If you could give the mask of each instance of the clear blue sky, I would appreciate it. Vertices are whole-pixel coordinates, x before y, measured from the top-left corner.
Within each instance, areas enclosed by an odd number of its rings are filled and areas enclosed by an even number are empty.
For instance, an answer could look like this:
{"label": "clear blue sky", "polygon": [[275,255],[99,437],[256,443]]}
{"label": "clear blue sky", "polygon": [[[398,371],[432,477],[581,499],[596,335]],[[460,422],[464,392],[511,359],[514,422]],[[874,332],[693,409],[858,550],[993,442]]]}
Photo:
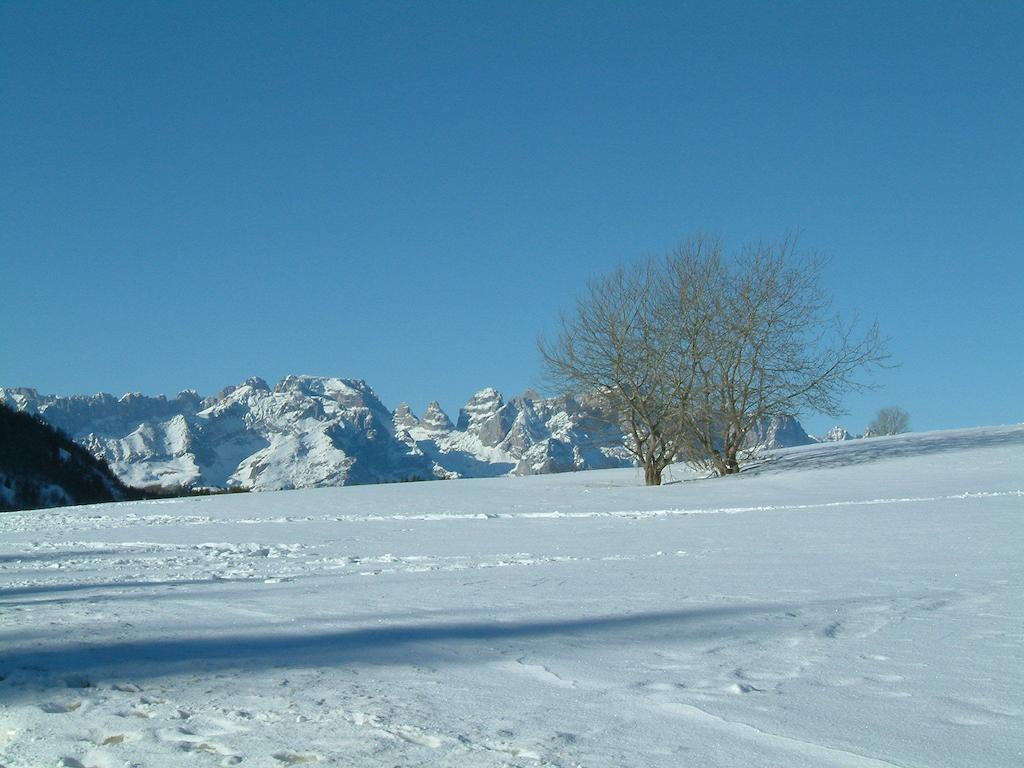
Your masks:
{"label": "clear blue sky", "polygon": [[[735,244],[800,229],[803,243],[831,254],[826,280],[839,305],[879,319],[901,368],[881,374],[882,390],[850,399],[845,425],[859,431],[881,404],[902,404],[918,429],[1024,421],[1024,5],[1017,3],[324,3],[4,2],[0,15],[0,384],[58,393],[214,391],[255,374],[274,381],[291,372],[366,378],[389,407],[407,399],[418,412],[435,397],[451,412],[484,385],[514,394],[541,381],[535,336],[551,327],[588,277],[644,255],[661,254],[698,229]],[[808,416],[804,426],[820,432],[833,420]]]}

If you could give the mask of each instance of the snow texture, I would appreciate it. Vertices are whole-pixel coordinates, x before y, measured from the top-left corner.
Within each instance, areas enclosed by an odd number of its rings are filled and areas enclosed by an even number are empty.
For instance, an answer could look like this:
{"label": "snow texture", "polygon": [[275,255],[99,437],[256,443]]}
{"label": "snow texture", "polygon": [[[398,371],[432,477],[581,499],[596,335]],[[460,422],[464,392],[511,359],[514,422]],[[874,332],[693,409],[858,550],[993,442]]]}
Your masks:
{"label": "snow texture", "polygon": [[[0,515],[0,763],[6,766],[282,766],[306,764],[377,766],[902,766],[1019,766],[1024,757],[1024,425],[846,441],[777,451],[737,476],[706,481],[673,467],[671,484],[645,489],[636,469],[121,503]],[[492,399],[466,419],[486,423],[501,409]]]}

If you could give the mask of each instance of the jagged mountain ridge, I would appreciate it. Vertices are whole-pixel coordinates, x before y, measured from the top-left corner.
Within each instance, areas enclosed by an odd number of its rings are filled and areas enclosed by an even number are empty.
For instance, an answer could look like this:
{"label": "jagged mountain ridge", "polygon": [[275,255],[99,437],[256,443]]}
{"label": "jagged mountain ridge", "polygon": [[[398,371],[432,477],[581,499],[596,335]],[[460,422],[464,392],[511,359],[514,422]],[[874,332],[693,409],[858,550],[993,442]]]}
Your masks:
{"label": "jagged mountain ridge", "polygon": [[[171,399],[130,393],[118,399],[108,394],[61,397],[41,394],[30,388],[0,388],[0,402],[39,415],[103,459],[122,480],[135,487],[239,487],[264,490],[445,478],[535,474],[631,465],[621,431],[601,419],[595,402],[567,396],[543,398],[531,392],[507,401],[493,388],[481,390],[461,409],[455,424],[435,400],[419,418],[404,402],[390,412],[364,380],[289,375],[273,387],[255,376],[205,399],[189,389]],[[775,448],[814,442],[791,416],[765,424],[751,436],[749,446]]]}
{"label": "jagged mountain ridge", "polygon": [[480,391],[460,412],[457,428],[435,401],[419,419],[403,404],[392,414],[363,380],[290,375],[272,388],[260,378],[252,378],[205,399],[188,390],[171,399],[130,393],[119,399],[107,394],[62,397],[40,394],[31,388],[0,388],[0,402],[41,416],[106,461],[125,482],[138,487],[213,486],[266,490],[439,478],[473,477],[623,466],[630,464],[619,435],[593,418],[591,408],[570,398],[518,397],[507,402],[493,389]]}
{"label": "jagged mountain ridge", "polygon": [[767,450],[813,444],[819,441],[806,433],[797,419],[792,416],[781,416],[759,422],[748,434],[743,446],[748,450]]}
{"label": "jagged mountain ridge", "polygon": [[827,432],[820,440],[820,442],[841,442],[851,440],[858,439],[862,436],[852,434],[840,425],[836,425]]}

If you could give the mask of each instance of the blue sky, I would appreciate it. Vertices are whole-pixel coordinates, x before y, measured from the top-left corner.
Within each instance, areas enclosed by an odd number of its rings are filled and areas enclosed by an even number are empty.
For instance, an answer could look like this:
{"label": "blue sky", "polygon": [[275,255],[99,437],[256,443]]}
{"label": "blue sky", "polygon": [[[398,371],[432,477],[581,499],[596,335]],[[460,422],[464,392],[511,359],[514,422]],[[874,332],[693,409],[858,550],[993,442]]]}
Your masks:
{"label": "blue sky", "polygon": [[[847,427],[861,431],[876,408],[893,402],[909,409],[915,429],[1020,422],[1024,373],[1024,6],[1012,3],[252,3],[0,3],[0,386],[30,386],[53,393],[198,390],[206,395],[254,374],[274,381],[291,372],[366,378],[390,407],[405,399],[419,412],[434,397],[452,413],[477,389],[492,385],[511,395],[542,381],[535,336],[549,330],[589,277],[647,255],[663,254],[695,230],[716,234],[730,246],[800,230],[802,244],[829,254],[826,282],[839,307],[879,321],[901,366],[878,375],[881,390],[848,399]],[[834,419],[807,416],[808,430],[824,431]]]}

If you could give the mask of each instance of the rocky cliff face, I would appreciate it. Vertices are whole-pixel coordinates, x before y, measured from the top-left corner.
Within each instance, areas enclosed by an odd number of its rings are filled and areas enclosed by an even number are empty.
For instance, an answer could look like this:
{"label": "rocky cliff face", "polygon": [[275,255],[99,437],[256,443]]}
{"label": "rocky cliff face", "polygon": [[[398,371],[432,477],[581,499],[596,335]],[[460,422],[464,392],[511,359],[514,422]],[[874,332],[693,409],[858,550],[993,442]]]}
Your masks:
{"label": "rocky cliff face", "polygon": [[422,418],[418,420],[418,426],[428,432],[445,432],[453,430],[454,426],[448,416],[442,409],[438,402],[435,400],[430,402]]}
{"label": "rocky cliff face", "polygon": [[792,416],[779,416],[761,421],[747,436],[745,443],[746,448],[755,450],[784,448],[811,444],[818,442],[806,433],[797,419]]}
{"label": "rocky cliff face", "polygon": [[[189,390],[172,399],[131,394],[118,398],[108,395],[60,397],[39,394],[33,389],[0,389],[0,401],[16,409],[38,414],[108,463],[119,477],[132,486],[241,487],[264,490],[442,478],[523,475],[631,465],[621,431],[603,420],[595,403],[568,397],[542,398],[532,393],[506,401],[496,389],[482,389],[461,409],[455,425],[435,400],[419,418],[404,402],[391,413],[363,380],[290,375],[272,388],[260,378],[251,378],[205,399]],[[774,448],[813,442],[793,418],[768,421],[751,436],[750,446]]]}
{"label": "rocky cliff face", "polygon": [[438,477],[472,477],[516,474],[520,475],[628,466],[632,463],[628,453],[623,447],[621,432],[600,419],[594,407],[566,397],[545,399],[534,396],[521,396],[506,402],[496,390],[489,388],[476,393],[461,411],[455,427],[436,402],[432,402],[423,417],[409,427],[409,415],[403,410],[396,411],[395,423],[405,441],[432,459]]}

